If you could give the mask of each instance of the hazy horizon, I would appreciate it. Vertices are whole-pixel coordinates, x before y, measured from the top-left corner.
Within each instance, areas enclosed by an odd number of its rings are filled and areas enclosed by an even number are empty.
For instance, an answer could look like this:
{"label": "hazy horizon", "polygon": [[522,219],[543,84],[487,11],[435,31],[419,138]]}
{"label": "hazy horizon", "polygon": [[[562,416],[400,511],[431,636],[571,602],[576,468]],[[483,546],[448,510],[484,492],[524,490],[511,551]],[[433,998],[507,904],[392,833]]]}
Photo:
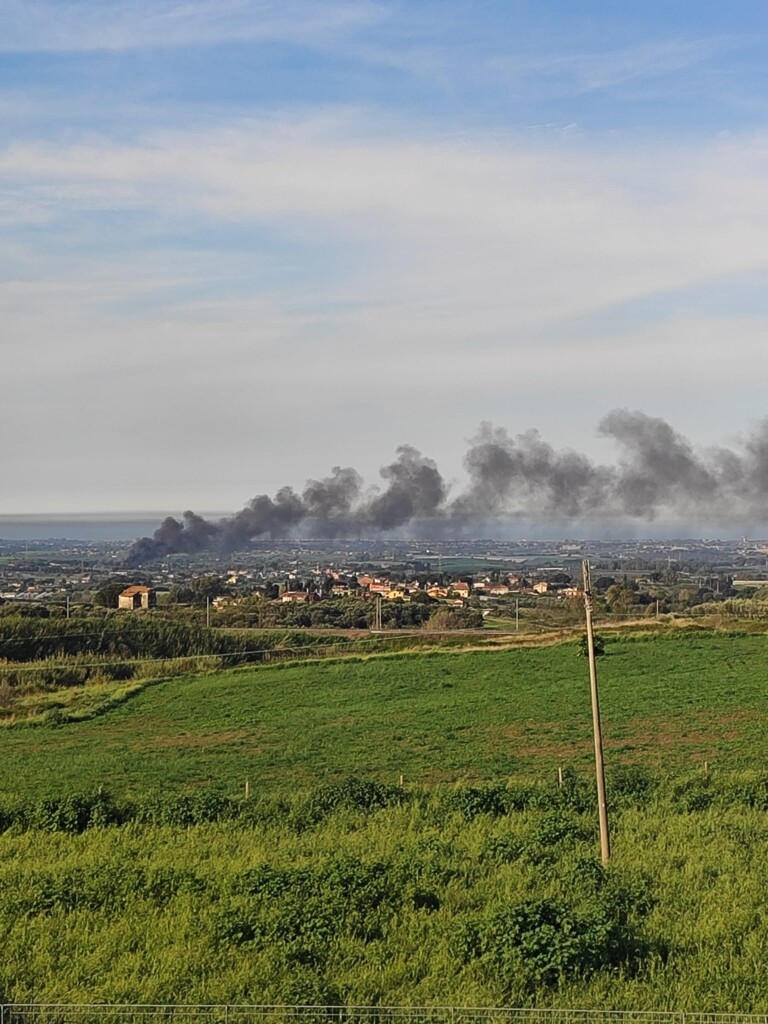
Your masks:
{"label": "hazy horizon", "polygon": [[[485,531],[478,525],[478,533],[452,536],[438,533],[410,534],[404,532],[363,536],[325,538],[299,532],[284,538],[260,538],[261,542],[280,544],[300,543],[326,545],[363,540],[376,544],[391,542],[431,543],[488,540],[501,543],[527,540],[541,542],[570,542],[629,541],[670,542],[700,540],[729,542],[746,537],[757,543],[768,536],[768,522],[754,525],[753,531],[691,525],[653,524],[616,525],[612,528],[593,524],[508,523],[485,524]],[[166,515],[181,516],[181,511],[173,510],[159,513],[86,513],[61,515],[41,513],[24,515],[0,514],[0,541],[53,540],[132,542],[143,536],[151,536]],[[208,518],[215,519],[233,513],[207,513]]]}

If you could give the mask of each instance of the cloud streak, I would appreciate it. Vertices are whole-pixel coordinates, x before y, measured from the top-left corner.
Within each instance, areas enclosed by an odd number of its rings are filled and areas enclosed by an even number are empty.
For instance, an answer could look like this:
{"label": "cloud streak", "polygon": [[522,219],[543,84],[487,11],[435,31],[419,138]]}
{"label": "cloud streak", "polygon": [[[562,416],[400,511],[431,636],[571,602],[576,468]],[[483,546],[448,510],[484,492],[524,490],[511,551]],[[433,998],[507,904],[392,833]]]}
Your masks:
{"label": "cloud streak", "polygon": [[119,0],[103,3],[86,0],[5,0],[0,18],[0,53],[117,51],[215,45],[225,43],[282,42],[305,46],[323,46],[347,34],[377,23],[387,14],[384,6],[371,0],[334,0],[321,4],[300,0],[202,0],[180,3],[175,0]]}
{"label": "cloud streak", "polygon": [[489,59],[486,66],[493,72],[503,74],[508,80],[538,79],[544,83],[560,80],[568,90],[583,93],[602,91],[637,80],[662,78],[704,63],[720,52],[744,44],[744,39],[732,36],[714,36],[697,39],[661,39],[631,46],[591,52],[566,52],[558,54],[522,55]]}

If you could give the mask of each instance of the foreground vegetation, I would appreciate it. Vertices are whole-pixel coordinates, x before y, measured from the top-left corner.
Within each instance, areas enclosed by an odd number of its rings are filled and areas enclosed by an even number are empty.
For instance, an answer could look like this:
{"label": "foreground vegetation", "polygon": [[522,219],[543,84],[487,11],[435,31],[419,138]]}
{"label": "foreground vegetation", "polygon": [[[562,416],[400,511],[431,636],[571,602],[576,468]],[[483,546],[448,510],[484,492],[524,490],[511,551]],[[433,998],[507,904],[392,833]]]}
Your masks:
{"label": "foreground vegetation", "polygon": [[613,776],[614,863],[606,871],[596,862],[591,785],[566,773],[564,788],[549,784],[422,790],[348,781],[279,800],[255,800],[242,804],[192,799],[119,806],[103,794],[19,808],[0,837],[0,923],[4,933],[0,983],[6,1001],[256,1002],[583,1006],[699,1010],[768,1011],[768,980],[763,969],[768,933],[763,907],[768,855],[765,812],[768,792],[765,777],[687,778],[670,785],[656,775],[634,771]]}

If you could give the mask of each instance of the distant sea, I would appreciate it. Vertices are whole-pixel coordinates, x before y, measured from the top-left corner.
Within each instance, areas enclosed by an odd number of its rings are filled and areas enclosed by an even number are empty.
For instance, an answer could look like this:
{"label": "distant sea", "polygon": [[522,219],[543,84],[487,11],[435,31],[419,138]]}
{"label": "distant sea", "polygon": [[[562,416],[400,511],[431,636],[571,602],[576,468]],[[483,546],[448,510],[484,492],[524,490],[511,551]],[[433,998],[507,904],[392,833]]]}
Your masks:
{"label": "distant sea", "polygon": [[[587,523],[519,522],[477,524],[472,532],[473,536],[509,540],[527,539],[537,541],[556,540],[564,538],[599,541],[666,540],[707,537],[731,540],[746,536],[753,538],[768,537],[768,522],[733,525],[654,523]],[[98,541],[130,542],[138,537],[151,536],[166,516],[173,515],[180,519],[181,512],[164,512],[56,514],[0,514],[0,541],[23,541],[67,540],[79,542]],[[227,512],[204,512],[205,519],[218,520],[232,514]],[[454,541],[471,535],[466,529],[457,531]],[[444,528],[436,536],[436,540],[445,535]]]}
{"label": "distant sea", "polygon": [[[141,536],[150,536],[167,515],[181,515],[176,512],[147,512],[145,513],[81,514],[58,515],[48,514],[0,515],[0,540],[18,541],[50,539],[80,541],[130,541]],[[225,513],[207,513],[206,517],[218,519]]]}

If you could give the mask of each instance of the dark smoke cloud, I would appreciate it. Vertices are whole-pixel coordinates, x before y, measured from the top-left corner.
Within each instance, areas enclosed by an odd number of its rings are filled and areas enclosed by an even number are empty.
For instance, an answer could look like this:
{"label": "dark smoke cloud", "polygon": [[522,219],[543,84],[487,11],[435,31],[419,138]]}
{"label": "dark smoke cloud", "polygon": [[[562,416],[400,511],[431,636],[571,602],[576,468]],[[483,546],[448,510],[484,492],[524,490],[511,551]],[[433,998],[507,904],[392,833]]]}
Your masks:
{"label": "dark smoke cloud", "polygon": [[389,486],[383,494],[372,499],[363,510],[363,522],[380,531],[386,531],[398,528],[415,519],[428,519],[438,515],[446,496],[446,486],[435,462],[425,457],[416,449],[408,445],[397,448],[397,460],[380,471],[383,478],[389,481]]}
{"label": "dark smoke cloud", "polygon": [[469,480],[467,488],[452,500],[436,463],[409,445],[398,447],[395,460],[380,471],[386,485],[383,490],[365,491],[360,475],[352,468],[335,467],[327,478],[308,481],[301,494],[286,486],[273,496],[258,495],[234,516],[212,523],[188,510],[180,520],[168,516],[150,538],[141,538],[133,544],[127,560],[133,565],[174,553],[194,553],[204,550],[235,551],[262,537],[285,538],[300,525],[305,532],[320,537],[360,536],[370,532],[387,532],[427,524],[439,531],[464,529],[473,522],[522,519],[566,523],[649,521],[655,519],[741,523],[766,521],[768,504],[768,417],[736,449],[722,448],[700,451],[665,421],[639,412],[619,409],[608,413],[598,425],[598,434],[615,442],[620,452],[614,465],[598,465],[584,455],[568,449],[556,450],[534,429],[515,436],[486,422],[471,441],[464,460]]}
{"label": "dark smoke cloud", "polygon": [[244,548],[253,540],[262,537],[285,538],[301,523],[313,536],[326,537],[357,535],[367,531],[384,532],[400,528],[414,521],[434,518],[439,515],[446,498],[446,486],[435,462],[410,446],[401,446],[394,461],[380,471],[387,485],[384,490],[369,496],[363,494],[363,480],[354,468],[335,467],[325,479],[308,481],[301,496],[290,487],[281,488],[274,497],[259,494],[234,516],[211,523],[190,512],[184,512],[183,522],[168,516],[151,538],[141,538],[134,543],[128,555],[128,562],[134,565],[173,553],[194,553],[208,548],[228,552]]}
{"label": "dark smoke cloud", "polygon": [[532,513],[537,517],[571,519],[605,506],[608,488],[611,483],[611,470],[594,465],[584,456],[569,450],[557,451],[544,441],[537,430],[530,430],[513,438],[504,430],[486,423],[482,425],[464,460],[470,479],[470,487],[451,505],[450,514],[453,519],[484,519],[530,517]]}
{"label": "dark smoke cloud", "polygon": [[362,488],[362,479],[355,469],[349,468],[334,467],[330,476],[320,480],[311,480],[307,482],[302,498],[307,517],[311,521],[312,531],[316,536],[331,537],[344,536],[354,529],[354,509],[359,500]]}
{"label": "dark smoke cloud", "polygon": [[632,517],[650,517],[660,507],[676,507],[681,502],[705,503],[719,492],[720,478],[715,467],[710,468],[694,451],[689,441],[680,435],[665,421],[649,417],[642,413],[616,409],[604,417],[598,427],[599,433],[614,440],[621,446],[622,455],[614,483],[616,500],[621,511]]}

